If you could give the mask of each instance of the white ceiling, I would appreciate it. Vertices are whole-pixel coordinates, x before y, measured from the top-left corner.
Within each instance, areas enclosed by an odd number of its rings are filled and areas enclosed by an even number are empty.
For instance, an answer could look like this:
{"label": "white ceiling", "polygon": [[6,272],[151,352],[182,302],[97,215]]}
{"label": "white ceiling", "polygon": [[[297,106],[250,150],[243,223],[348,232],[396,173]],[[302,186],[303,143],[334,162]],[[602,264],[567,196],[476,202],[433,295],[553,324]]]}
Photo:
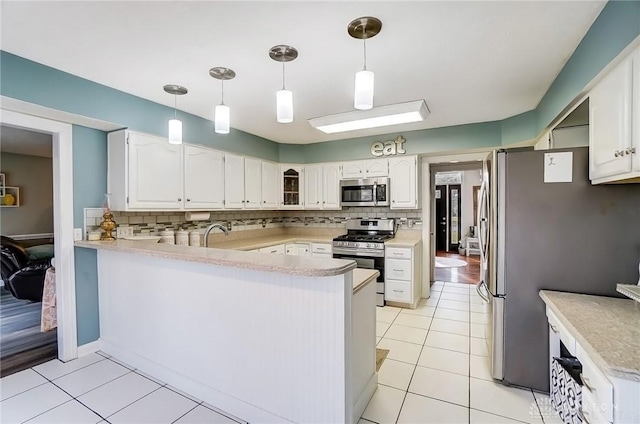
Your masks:
{"label": "white ceiling", "polygon": [[27,130],[5,126],[0,126],[0,153],[11,153],[25,155],[47,157],[52,157],[52,136],[49,134],[45,134]]}
{"label": "white ceiling", "polygon": [[[220,82],[210,77],[207,70],[217,65],[234,68],[238,77],[225,83],[225,101],[232,109],[232,127],[279,142],[301,144],[419,129],[498,120],[534,109],[603,7],[606,1],[506,1],[498,2],[416,1],[410,2],[388,1],[294,2],[272,1],[111,2],[1,1],[1,49],[173,108],[174,98],[161,88],[168,83],[186,86],[190,93],[178,98],[178,109],[212,120],[214,106],[220,102]],[[353,110],[354,74],[363,67],[362,42],[347,35],[348,22],[360,16],[376,16],[384,22],[379,35],[367,41],[367,68],[375,72],[375,106],[423,99],[432,112],[424,123],[328,135],[309,126],[307,118]],[[278,124],[275,119],[275,92],[281,88],[282,66],[268,57],[269,48],[278,44],[289,44],[299,49],[298,59],[286,65],[286,87],[294,92],[294,123]]]}

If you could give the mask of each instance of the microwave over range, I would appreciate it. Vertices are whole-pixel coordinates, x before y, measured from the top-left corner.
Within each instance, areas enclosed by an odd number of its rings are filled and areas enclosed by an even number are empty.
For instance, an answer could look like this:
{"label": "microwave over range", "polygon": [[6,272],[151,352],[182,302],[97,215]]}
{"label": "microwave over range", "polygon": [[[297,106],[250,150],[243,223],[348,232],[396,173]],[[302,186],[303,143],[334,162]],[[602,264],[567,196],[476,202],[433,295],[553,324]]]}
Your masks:
{"label": "microwave over range", "polygon": [[373,178],[371,179],[355,179],[341,180],[341,205],[346,206],[389,206],[389,178]]}

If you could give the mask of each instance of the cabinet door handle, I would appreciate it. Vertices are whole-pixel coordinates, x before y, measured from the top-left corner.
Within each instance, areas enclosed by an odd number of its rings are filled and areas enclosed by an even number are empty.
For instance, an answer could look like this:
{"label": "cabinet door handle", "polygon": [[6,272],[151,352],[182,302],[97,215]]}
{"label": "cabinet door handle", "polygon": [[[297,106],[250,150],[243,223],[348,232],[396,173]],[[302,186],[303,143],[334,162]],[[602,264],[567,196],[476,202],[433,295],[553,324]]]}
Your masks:
{"label": "cabinet door handle", "polygon": [[178,201],[182,201],[182,198],[178,198]]}
{"label": "cabinet door handle", "polygon": [[578,414],[582,421],[586,423],[586,424],[590,424],[590,422],[587,418],[587,416],[588,414],[580,407],[579,411],[578,409]]}
{"label": "cabinet door handle", "polygon": [[189,202],[192,200],[189,198],[186,199],[188,203]]}
{"label": "cabinet door handle", "polygon": [[327,202],[324,201],[321,203],[325,204]]}
{"label": "cabinet door handle", "polygon": [[619,157],[624,156],[624,152],[622,151],[617,151],[617,149],[614,153],[614,157]]}
{"label": "cabinet door handle", "polygon": [[266,203],[266,200],[264,200],[263,203]]}
{"label": "cabinet door handle", "polygon": [[637,153],[636,152],[636,151],[635,147],[631,147],[630,149],[630,153],[633,154]]}
{"label": "cabinet door handle", "polygon": [[277,253],[277,250],[273,250],[269,253]]}
{"label": "cabinet door handle", "polygon": [[554,325],[550,324],[549,325],[549,326],[553,332],[553,333],[558,334],[558,330],[557,329]]}

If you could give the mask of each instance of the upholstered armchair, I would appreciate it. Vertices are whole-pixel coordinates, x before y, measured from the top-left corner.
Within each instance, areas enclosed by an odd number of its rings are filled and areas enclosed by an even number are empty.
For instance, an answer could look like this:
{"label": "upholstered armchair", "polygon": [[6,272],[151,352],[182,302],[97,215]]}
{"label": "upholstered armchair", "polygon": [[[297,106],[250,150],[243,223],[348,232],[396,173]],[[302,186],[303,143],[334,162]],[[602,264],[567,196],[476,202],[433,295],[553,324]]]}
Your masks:
{"label": "upholstered armchair", "polygon": [[28,300],[36,302],[42,301],[42,295],[46,270],[50,267],[51,257],[41,257],[37,259],[30,259],[30,253],[20,243],[6,236],[1,236],[0,261],[0,273],[6,288],[12,295],[18,299]]}

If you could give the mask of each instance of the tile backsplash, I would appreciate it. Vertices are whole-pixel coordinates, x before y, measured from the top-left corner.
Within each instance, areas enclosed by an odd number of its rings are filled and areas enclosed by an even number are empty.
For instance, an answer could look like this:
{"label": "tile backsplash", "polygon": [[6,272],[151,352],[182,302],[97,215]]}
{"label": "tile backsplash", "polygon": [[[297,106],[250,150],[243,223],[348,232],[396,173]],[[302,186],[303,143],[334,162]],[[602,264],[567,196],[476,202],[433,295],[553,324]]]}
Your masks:
{"label": "tile backsplash", "polygon": [[[231,231],[257,230],[266,228],[295,227],[344,228],[346,220],[350,218],[394,218],[400,221],[400,228],[421,228],[422,222],[422,210],[392,210],[388,208],[362,208],[354,207],[331,211],[287,211],[283,210],[271,211],[222,211],[210,212],[210,220],[198,221],[187,221],[184,212],[121,212],[113,211],[114,219],[118,226],[131,226],[135,235],[156,235],[166,229],[203,230],[210,224],[214,222],[225,222],[231,225]],[[84,208],[84,228],[85,240],[87,232],[98,229],[104,212],[103,208]]]}

